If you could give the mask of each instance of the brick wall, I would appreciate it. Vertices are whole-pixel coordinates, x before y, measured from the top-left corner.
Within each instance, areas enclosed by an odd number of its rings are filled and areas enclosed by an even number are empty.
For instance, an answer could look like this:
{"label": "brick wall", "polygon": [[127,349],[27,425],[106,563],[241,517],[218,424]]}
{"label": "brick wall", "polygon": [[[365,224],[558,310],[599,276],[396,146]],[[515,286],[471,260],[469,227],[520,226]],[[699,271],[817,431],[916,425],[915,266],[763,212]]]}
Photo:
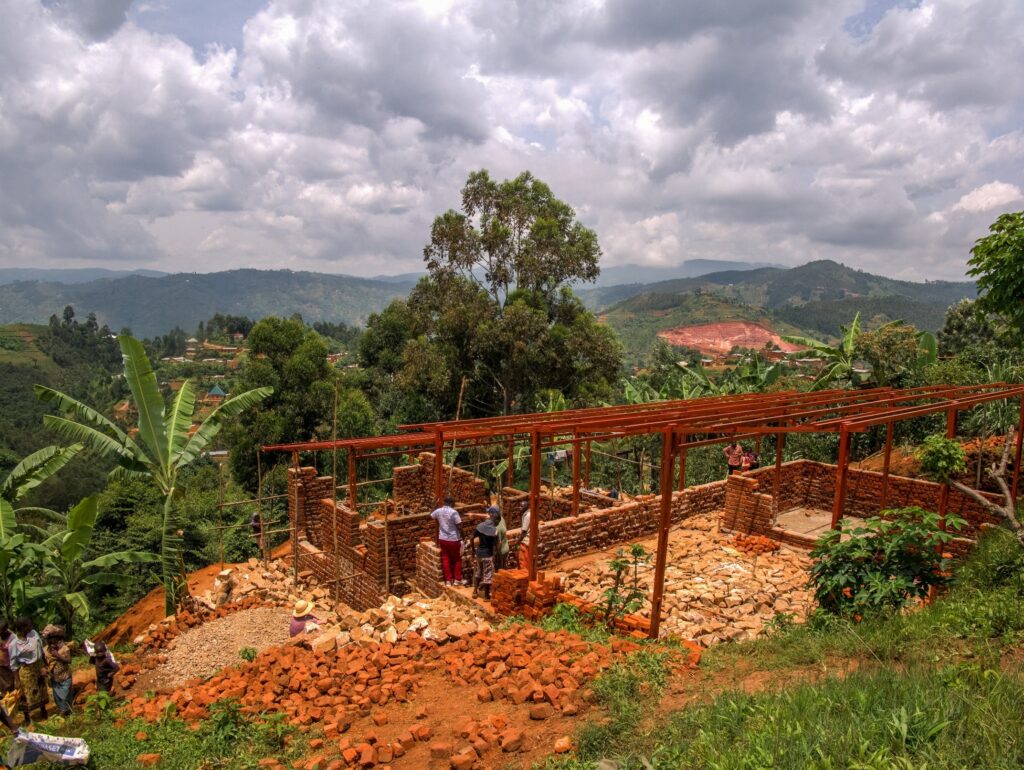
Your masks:
{"label": "brick wall", "polygon": [[775,517],[774,498],[770,495],[758,491],[760,484],[759,479],[749,475],[731,474],[725,482],[726,490],[721,525],[723,529],[744,533],[763,533],[771,527]]}
{"label": "brick wall", "polygon": [[[785,511],[797,507],[804,507],[828,511],[832,509],[835,494],[836,466],[805,460],[798,460],[783,464],[781,469],[779,510]],[[844,515],[863,518],[878,515],[882,509],[883,475],[879,472],[851,468],[848,472],[847,491]],[[933,511],[938,509],[941,485],[926,480],[893,475],[889,475],[885,508],[898,508],[916,506]],[[947,511],[965,519],[968,523],[960,533],[970,538],[976,537],[980,526],[999,525],[999,520],[973,499],[955,489],[950,489]],[[766,467],[747,474],[742,477],[759,483],[757,487],[746,486],[750,494],[762,494],[769,498],[774,488],[774,467]],[[762,518],[757,519],[757,526],[768,526]],[[998,497],[985,493],[986,497],[998,502]]]}
{"label": "brick wall", "polygon": [[305,538],[318,547],[322,545],[320,538],[322,533],[321,520],[321,501],[326,498],[334,498],[333,477],[317,476],[315,468],[304,467],[299,469],[289,468],[288,473],[289,514],[300,538]]}
{"label": "brick wall", "polygon": [[[651,495],[642,500],[624,503],[615,507],[585,511],[574,517],[570,516],[540,523],[539,565],[544,566],[569,558],[606,549],[618,544],[653,535],[656,531],[660,512],[660,496]],[[683,492],[673,493],[671,521],[676,524],[692,515],[711,512],[722,508],[725,501],[725,482],[714,483],[689,488]],[[520,529],[509,529],[509,540],[514,545],[520,540]]]}

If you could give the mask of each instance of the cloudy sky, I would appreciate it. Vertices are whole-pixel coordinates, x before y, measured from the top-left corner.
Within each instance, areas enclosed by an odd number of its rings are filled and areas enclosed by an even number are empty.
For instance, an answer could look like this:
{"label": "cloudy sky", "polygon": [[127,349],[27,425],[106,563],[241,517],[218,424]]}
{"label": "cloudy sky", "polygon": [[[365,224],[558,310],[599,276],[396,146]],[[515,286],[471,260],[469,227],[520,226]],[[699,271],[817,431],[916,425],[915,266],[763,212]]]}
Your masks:
{"label": "cloudy sky", "polygon": [[871,271],[917,279],[962,277],[968,248],[1000,212],[1024,209],[1024,3],[1019,0],[732,0],[464,0],[408,0],[5,0],[0,37],[0,266],[146,268],[202,272],[237,267],[308,269],[369,275],[417,270],[432,217],[457,203],[467,172],[484,166],[501,178],[528,169],[549,183],[599,235],[607,264],[671,264],[694,258],[748,259],[793,264],[828,257]]}

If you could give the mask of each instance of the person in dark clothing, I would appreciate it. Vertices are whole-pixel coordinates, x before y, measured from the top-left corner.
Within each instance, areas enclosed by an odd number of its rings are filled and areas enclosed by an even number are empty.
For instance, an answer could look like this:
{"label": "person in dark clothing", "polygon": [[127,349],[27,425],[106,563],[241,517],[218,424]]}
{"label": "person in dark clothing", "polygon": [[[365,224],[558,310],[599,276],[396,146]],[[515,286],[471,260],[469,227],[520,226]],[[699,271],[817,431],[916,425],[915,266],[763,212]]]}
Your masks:
{"label": "person in dark clothing", "polygon": [[90,662],[95,666],[97,690],[101,692],[112,692],[115,674],[119,669],[119,665],[116,661],[104,642],[98,640],[93,647],[93,651],[89,656]]}
{"label": "person in dark clothing", "polygon": [[471,538],[471,545],[475,545],[475,560],[474,587],[473,594],[474,598],[482,593],[485,600],[490,600],[491,587],[493,580],[495,551],[498,544],[497,529],[494,514],[490,514],[488,518],[478,524]]}

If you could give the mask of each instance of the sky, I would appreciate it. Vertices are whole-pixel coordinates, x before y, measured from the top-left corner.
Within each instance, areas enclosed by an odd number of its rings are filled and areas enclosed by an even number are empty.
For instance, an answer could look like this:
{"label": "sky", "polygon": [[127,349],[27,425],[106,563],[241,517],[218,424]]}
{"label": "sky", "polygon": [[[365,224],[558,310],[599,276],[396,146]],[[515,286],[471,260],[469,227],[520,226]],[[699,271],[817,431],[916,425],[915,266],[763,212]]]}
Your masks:
{"label": "sky", "polygon": [[793,265],[827,257],[870,272],[915,280],[963,277],[970,247],[1000,213],[1024,209],[1024,3],[1019,0],[732,0],[407,0],[6,0],[0,35],[0,266],[141,268],[202,272],[247,267],[374,275],[419,271],[432,218],[459,205],[461,187],[470,171],[484,167],[500,179],[528,170],[551,186],[599,236],[606,264],[672,265],[696,258],[746,260]]}

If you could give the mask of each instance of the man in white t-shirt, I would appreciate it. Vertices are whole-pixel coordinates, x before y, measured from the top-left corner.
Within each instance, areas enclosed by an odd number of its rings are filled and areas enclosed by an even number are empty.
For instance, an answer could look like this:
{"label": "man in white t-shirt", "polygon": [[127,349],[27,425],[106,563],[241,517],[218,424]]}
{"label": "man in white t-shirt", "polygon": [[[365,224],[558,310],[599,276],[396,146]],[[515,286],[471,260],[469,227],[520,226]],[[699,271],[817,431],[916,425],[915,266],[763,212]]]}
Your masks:
{"label": "man in white t-shirt", "polygon": [[465,585],[462,576],[462,553],[461,517],[454,507],[455,501],[451,496],[445,498],[444,505],[431,513],[431,517],[437,521],[439,529],[438,542],[441,552],[442,566],[446,585]]}

